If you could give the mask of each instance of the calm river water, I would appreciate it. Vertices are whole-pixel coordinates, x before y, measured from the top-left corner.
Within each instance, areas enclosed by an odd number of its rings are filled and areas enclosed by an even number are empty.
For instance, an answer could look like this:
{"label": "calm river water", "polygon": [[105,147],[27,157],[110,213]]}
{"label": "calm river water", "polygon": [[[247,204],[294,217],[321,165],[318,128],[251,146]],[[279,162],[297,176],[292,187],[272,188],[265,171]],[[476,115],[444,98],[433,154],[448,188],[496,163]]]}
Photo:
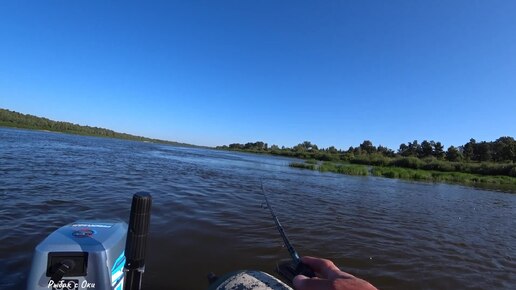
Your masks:
{"label": "calm river water", "polygon": [[34,247],[56,228],[79,219],[128,219],[132,194],[139,191],[148,191],[154,196],[147,264],[142,289],[206,289],[207,283],[206,274],[211,271],[221,274],[238,269],[257,269],[272,273],[277,261],[288,257],[267,209],[261,207],[260,180],[264,182],[271,203],[292,241],[302,255],[315,255],[333,259],[342,269],[370,281],[381,289],[516,289],[516,195],[502,192],[486,191],[455,185],[419,183],[373,177],[357,177],[300,170],[287,167],[291,159],[209,150],[185,148],[117,140],[0,128],[0,289],[24,289]]}

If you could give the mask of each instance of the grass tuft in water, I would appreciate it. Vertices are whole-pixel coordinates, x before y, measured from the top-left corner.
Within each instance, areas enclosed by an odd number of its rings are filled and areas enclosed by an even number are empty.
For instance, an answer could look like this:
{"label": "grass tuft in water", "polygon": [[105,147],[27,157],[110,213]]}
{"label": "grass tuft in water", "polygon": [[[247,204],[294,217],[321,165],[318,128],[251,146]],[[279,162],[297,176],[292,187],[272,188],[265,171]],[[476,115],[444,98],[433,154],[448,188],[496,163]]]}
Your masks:
{"label": "grass tuft in water", "polygon": [[302,163],[296,162],[294,162],[289,164],[289,167],[291,167],[303,169],[315,170],[316,169],[316,165],[312,164]]}
{"label": "grass tuft in water", "polygon": [[368,171],[367,166],[342,163],[328,162],[324,162],[318,166],[316,161],[314,164],[312,161],[308,161],[304,163],[294,162],[289,164],[290,167],[300,168],[303,169],[318,170],[321,172],[331,172],[343,174],[352,175],[364,176],[368,175]]}

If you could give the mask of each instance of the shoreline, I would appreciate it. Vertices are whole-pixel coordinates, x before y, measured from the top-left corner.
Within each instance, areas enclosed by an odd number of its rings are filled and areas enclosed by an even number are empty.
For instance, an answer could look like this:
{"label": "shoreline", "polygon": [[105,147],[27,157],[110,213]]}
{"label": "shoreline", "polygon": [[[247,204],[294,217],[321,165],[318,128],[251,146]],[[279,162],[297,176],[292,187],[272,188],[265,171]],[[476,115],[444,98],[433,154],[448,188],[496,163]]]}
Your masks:
{"label": "shoreline", "polygon": [[289,167],[308,170],[318,171],[322,173],[327,172],[356,176],[370,176],[404,180],[408,180],[433,183],[456,184],[475,188],[479,188],[491,190],[499,190],[511,193],[516,193],[516,177],[497,175],[483,175],[459,172],[447,172],[431,170],[415,169],[389,166],[361,165],[343,162],[329,162],[325,161],[321,162],[310,160],[306,160],[304,163],[296,162],[289,163]]}
{"label": "shoreline", "polygon": [[[69,131],[55,130],[51,130],[33,127],[25,126],[14,126],[0,122],[0,128],[13,129],[35,131],[49,133],[66,134],[79,136],[92,137],[104,138],[129,141],[146,143],[161,144],[181,147],[198,148],[211,148],[209,147],[201,146],[183,143],[178,142],[155,139],[145,137],[133,136],[135,138],[126,138],[118,136],[111,136],[96,134],[89,134],[82,132],[70,130]],[[116,132],[119,134],[126,134],[124,133],[120,133]]]}

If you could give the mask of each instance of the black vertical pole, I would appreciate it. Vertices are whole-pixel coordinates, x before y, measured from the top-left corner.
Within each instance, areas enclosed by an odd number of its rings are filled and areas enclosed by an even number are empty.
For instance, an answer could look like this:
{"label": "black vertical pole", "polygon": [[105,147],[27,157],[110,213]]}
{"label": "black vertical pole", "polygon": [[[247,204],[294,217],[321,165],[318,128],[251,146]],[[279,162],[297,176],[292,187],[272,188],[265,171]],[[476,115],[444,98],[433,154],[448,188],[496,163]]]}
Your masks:
{"label": "black vertical pole", "polygon": [[150,194],[144,192],[140,192],[133,195],[130,217],[125,250],[126,262],[124,272],[125,270],[125,283],[124,290],[140,290],[143,273],[145,269],[145,259],[146,243],[149,229],[150,217],[150,213],[152,198]]}

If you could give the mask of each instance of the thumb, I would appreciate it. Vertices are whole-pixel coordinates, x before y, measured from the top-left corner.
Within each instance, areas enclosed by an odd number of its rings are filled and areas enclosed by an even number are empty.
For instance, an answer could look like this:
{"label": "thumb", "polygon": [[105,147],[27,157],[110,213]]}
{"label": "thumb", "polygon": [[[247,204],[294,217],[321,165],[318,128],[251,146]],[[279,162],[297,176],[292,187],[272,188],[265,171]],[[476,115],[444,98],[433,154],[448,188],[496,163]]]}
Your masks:
{"label": "thumb", "polygon": [[316,278],[310,278],[303,275],[298,275],[294,277],[293,281],[293,285],[296,290],[322,290],[331,289],[331,283],[329,280]]}
{"label": "thumb", "polygon": [[309,278],[303,275],[298,275],[294,277],[293,281],[293,285],[295,289],[302,289],[302,284],[304,284],[304,280],[309,279]]}

